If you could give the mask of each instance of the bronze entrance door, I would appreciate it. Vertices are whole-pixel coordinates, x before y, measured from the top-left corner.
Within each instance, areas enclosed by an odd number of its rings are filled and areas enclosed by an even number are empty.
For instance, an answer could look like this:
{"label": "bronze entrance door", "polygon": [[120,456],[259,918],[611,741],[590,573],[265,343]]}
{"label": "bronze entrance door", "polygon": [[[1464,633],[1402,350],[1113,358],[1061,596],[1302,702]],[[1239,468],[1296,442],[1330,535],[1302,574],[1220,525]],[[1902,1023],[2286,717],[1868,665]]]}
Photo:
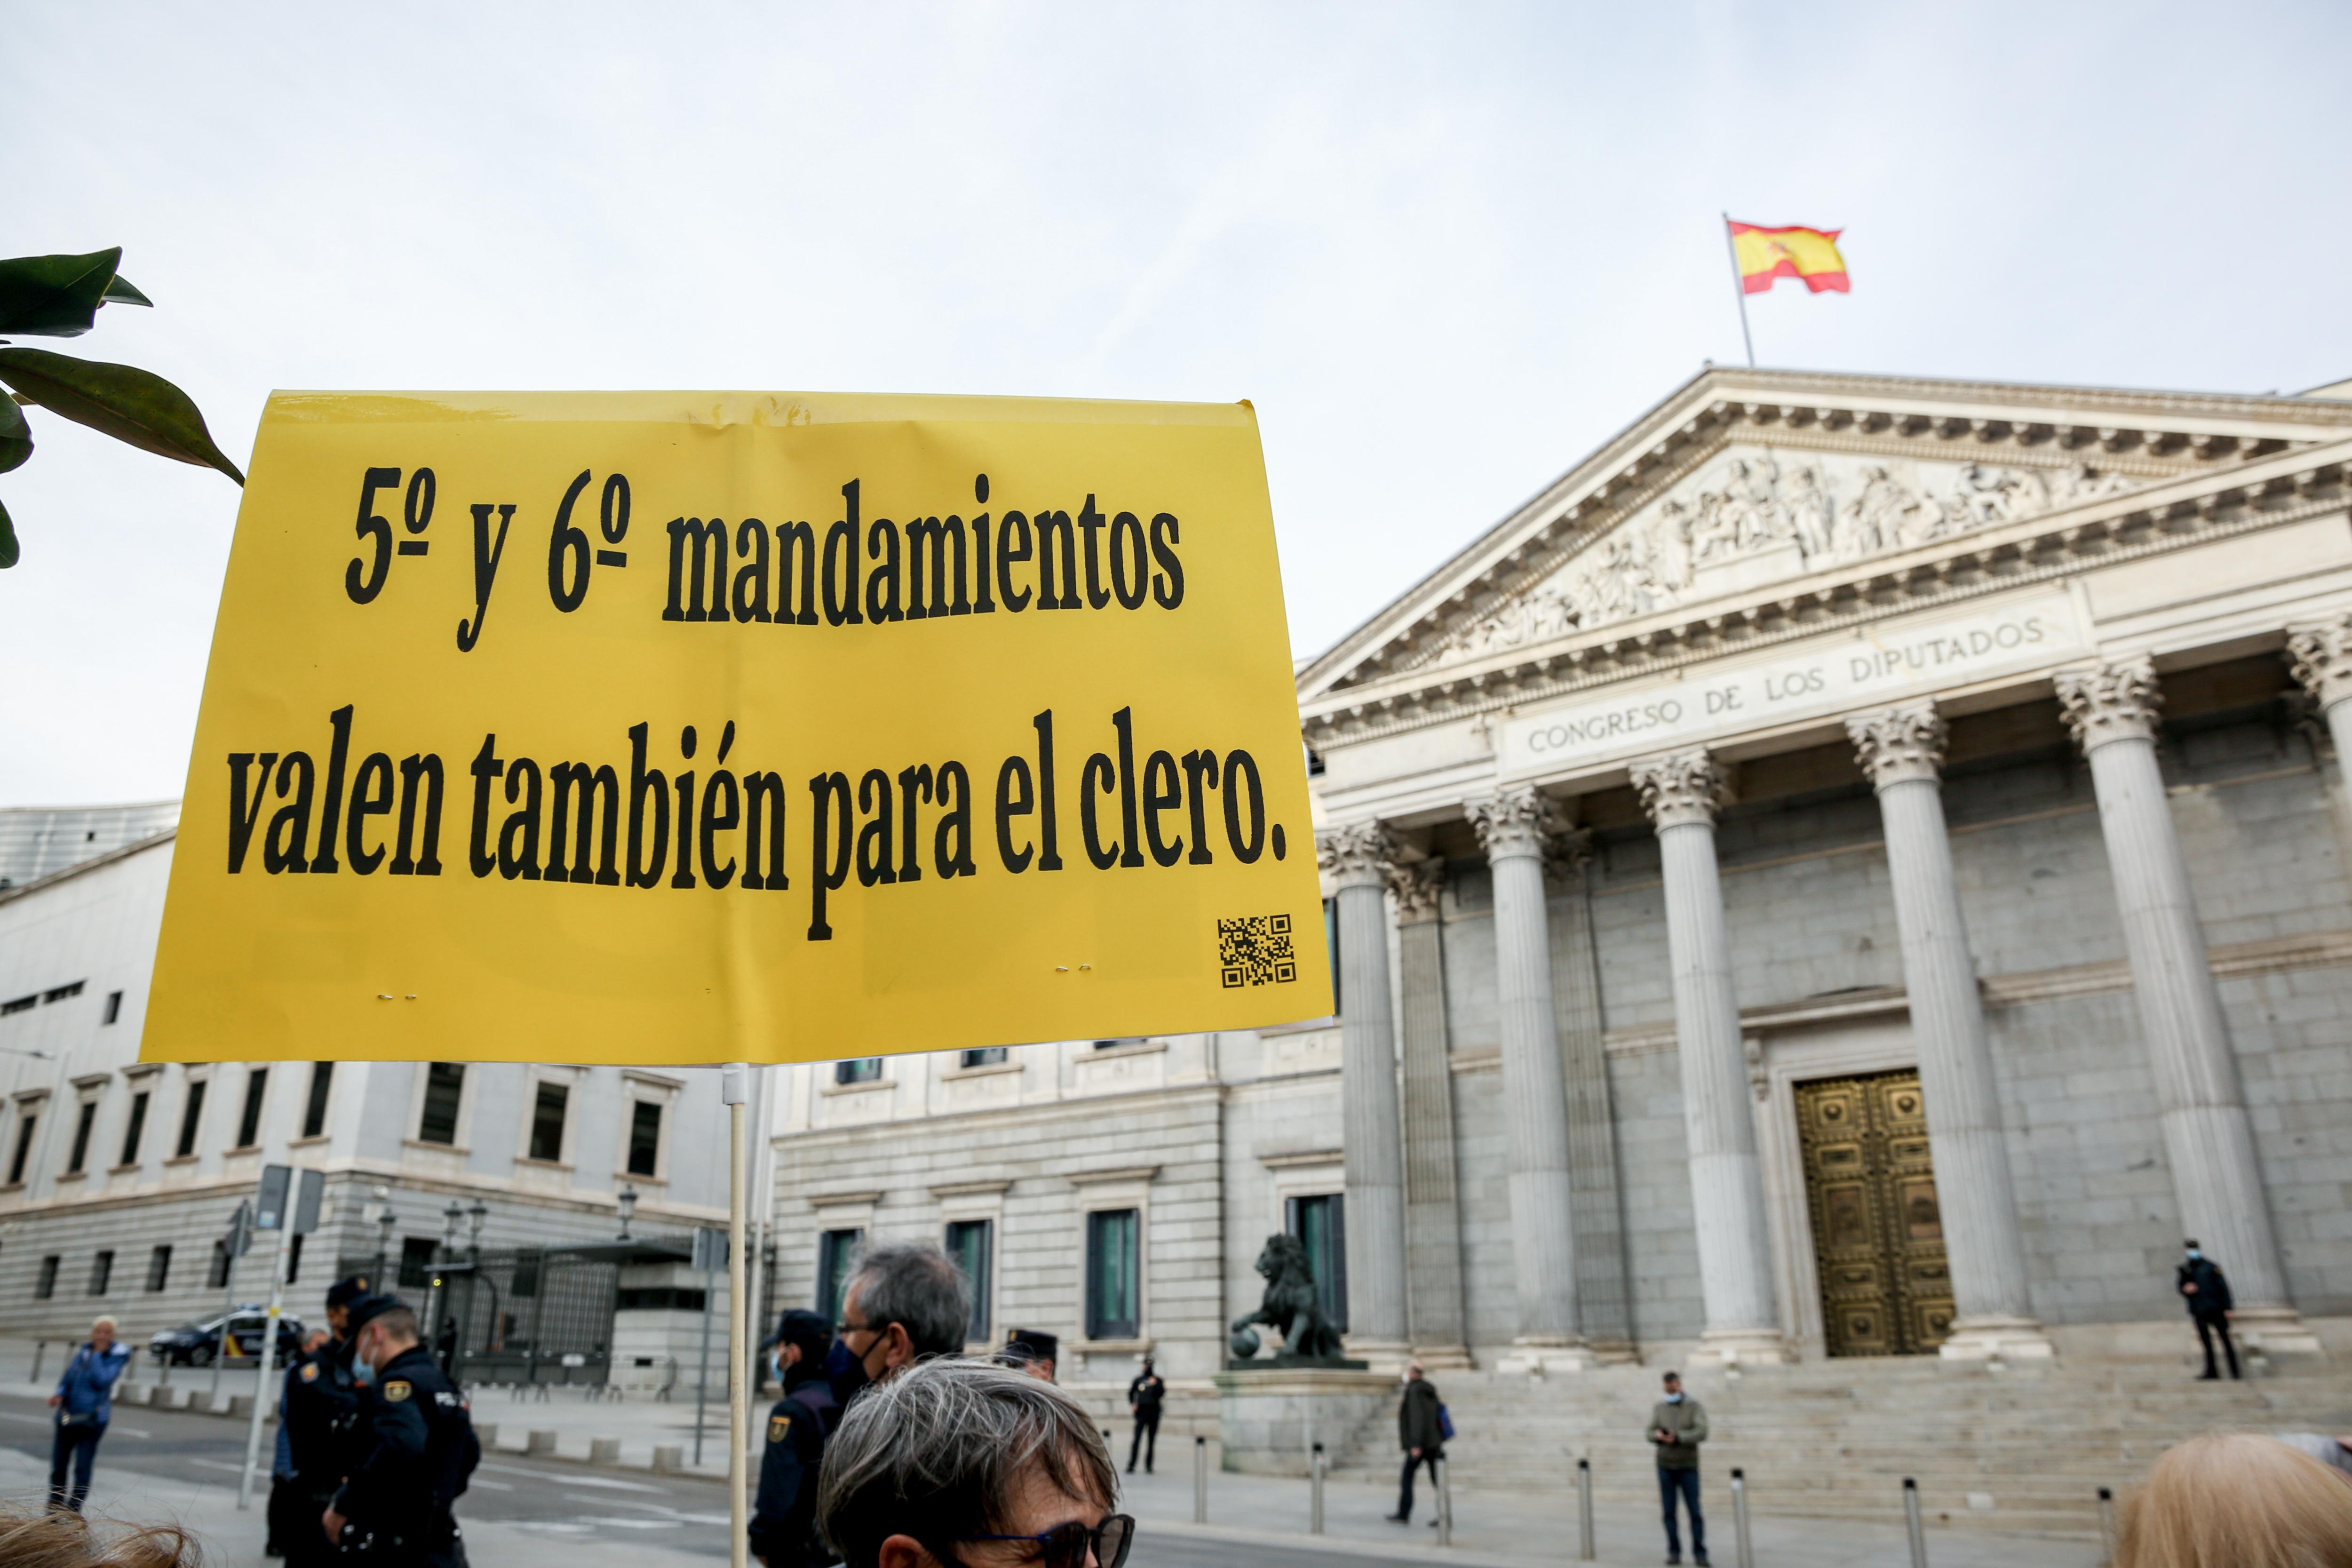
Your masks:
{"label": "bronze entrance door", "polygon": [[1948,1333],[1954,1308],[1918,1073],[1908,1069],[1797,1084],[1795,1097],[1828,1353],[1833,1356],[1930,1353]]}

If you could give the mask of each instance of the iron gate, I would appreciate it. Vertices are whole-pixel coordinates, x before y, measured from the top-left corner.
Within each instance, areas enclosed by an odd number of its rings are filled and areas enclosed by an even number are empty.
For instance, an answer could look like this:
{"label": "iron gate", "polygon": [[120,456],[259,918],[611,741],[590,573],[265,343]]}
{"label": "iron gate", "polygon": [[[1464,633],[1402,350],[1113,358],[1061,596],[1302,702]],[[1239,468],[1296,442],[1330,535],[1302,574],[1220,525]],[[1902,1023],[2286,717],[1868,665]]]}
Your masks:
{"label": "iron gate", "polygon": [[[618,1287],[618,1266],[614,1261],[575,1256],[562,1247],[489,1249],[444,1260],[432,1272],[436,1284],[403,1290],[416,1308],[427,1343],[461,1383],[601,1384],[608,1381]],[[374,1259],[345,1259],[342,1273],[367,1272]]]}

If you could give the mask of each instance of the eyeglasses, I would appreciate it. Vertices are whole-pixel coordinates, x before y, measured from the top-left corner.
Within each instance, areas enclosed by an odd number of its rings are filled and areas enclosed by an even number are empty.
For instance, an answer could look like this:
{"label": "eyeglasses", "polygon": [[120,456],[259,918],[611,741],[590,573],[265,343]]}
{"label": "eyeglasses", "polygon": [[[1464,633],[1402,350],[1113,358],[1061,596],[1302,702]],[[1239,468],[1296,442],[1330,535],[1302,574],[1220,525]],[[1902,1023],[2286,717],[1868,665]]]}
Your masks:
{"label": "eyeglasses", "polygon": [[1026,1542],[1040,1546],[1042,1568],[1085,1568],[1090,1548],[1100,1568],[1123,1568],[1133,1541],[1135,1521],[1130,1515],[1114,1514],[1107,1516],[1099,1525],[1090,1528],[1075,1520],[1036,1535],[976,1535],[959,1539],[963,1542]]}
{"label": "eyeglasses", "polygon": [[880,1332],[887,1325],[876,1325],[853,1322],[845,1318],[835,1325],[836,1334],[842,1337],[853,1332]]}

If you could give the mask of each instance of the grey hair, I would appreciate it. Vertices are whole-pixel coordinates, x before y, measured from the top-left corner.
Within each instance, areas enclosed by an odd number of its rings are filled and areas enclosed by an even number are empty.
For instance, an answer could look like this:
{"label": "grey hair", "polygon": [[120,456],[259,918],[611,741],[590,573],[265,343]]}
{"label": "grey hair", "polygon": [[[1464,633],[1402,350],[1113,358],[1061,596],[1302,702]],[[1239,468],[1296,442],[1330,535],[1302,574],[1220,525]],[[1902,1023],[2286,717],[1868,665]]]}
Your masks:
{"label": "grey hair", "polygon": [[850,1568],[875,1568],[882,1542],[894,1534],[912,1537],[942,1563],[955,1563],[954,1542],[1004,1531],[1024,1472],[1036,1465],[1064,1496],[1109,1507],[1117,1499],[1117,1474],[1109,1453],[1089,1414],[1060,1387],[989,1362],[944,1359],[921,1363],[856,1394],[824,1449],[816,1503],[818,1524]]}
{"label": "grey hair", "polygon": [[956,1354],[962,1350],[970,1317],[970,1289],[963,1273],[937,1244],[925,1241],[883,1238],[871,1241],[860,1251],[848,1285],[865,1321],[878,1329],[895,1321],[904,1326],[918,1355]]}

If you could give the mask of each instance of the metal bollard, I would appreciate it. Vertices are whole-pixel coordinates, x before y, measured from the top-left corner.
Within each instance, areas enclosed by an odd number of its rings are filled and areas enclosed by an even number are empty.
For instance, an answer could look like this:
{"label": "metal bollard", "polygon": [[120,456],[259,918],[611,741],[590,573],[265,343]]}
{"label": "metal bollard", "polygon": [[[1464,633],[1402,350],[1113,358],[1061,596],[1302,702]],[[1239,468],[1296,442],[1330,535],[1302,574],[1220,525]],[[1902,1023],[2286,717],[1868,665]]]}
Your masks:
{"label": "metal bollard", "polygon": [[1323,1534],[1325,1526],[1325,1494],[1326,1459],[1324,1444],[1318,1442],[1313,1445],[1310,1464],[1310,1510],[1309,1533],[1318,1535]]}
{"label": "metal bollard", "polygon": [[1754,1568],[1746,1484],[1743,1468],[1735,1467],[1730,1470],[1730,1483],[1733,1501],[1737,1568]]}
{"label": "metal bollard", "polygon": [[2101,1568],[2112,1568],[2116,1544],[2113,1496],[2111,1489],[2100,1486],[2097,1489],[2097,1496],[2102,1549]]}
{"label": "metal bollard", "polygon": [[1195,1443],[1194,1487],[1194,1521],[1197,1525],[1208,1523],[1208,1479],[1206,1437],[1196,1435]]}
{"label": "metal bollard", "polygon": [[37,1349],[35,1360],[27,1378],[28,1383],[37,1384],[40,1383],[43,1362],[45,1358],[47,1341],[44,1340],[37,1341]]}
{"label": "metal bollard", "polygon": [[1579,1561],[1592,1561],[1596,1558],[1594,1513],[1591,1472],[1589,1459],[1580,1458],[1578,1461],[1578,1475],[1580,1541]]}
{"label": "metal bollard", "polygon": [[1435,1460],[1433,1468],[1435,1472],[1437,1515],[1437,1544],[1441,1547],[1451,1547],[1452,1518],[1450,1497],[1450,1463],[1440,1455]]}
{"label": "metal bollard", "polygon": [[1915,1478],[1905,1477],[1903,1485],[1912,1568],[1927,1568],[1928,1563],[1922,1514]]}

